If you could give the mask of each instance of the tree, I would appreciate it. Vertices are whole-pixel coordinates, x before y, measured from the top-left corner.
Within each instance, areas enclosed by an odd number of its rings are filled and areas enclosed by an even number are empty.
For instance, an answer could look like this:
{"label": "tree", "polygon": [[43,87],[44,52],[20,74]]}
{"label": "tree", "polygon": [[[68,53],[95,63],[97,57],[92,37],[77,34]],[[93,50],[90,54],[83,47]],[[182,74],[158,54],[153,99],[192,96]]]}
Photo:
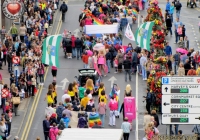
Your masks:
{"label": "tree", "polygon": [[148,14],[144,21],[146,22],[150,21],[154,21],[155,23],[155,24],[152,30],[152,34],[151,41],[154,52],[151,55],[151,57],[153,61],[153,70],[151,71],[147,81],[147,85],[151,92],[155,94],[156,100],[154,104],[155,109],[158,110],[160,109],[158,109],[161,104],[162,95],[161,92],[161,77],[167,75],[167,61],[166,57],[164,53],[164,48],[166,43],[165,36],[165,29],[164,20],[161,9],[159,8],[158,3],[156,0],[150,3],[150,6],[147,11]]}

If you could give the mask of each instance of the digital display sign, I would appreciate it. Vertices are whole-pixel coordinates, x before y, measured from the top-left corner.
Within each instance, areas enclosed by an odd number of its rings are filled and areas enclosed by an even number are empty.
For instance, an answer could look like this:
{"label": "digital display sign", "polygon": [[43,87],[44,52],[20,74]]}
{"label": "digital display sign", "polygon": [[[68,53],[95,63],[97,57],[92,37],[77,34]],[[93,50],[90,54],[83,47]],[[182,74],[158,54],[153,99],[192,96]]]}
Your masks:
{"label": "digital display sign", "polygon": [[189,103],[189,99],[171,99],[171,104],[188,104]]}
{"label": "digital display sign", "polygon": [[189,89],[185,88],[182,88],[178,89],[171,89],[171,93],[189,93]]}
{"label": "digital display sign", "polygon": [[171,113],[189,113],[189,109],[187,108],[171,108]]}
{"label": "digital display sign", "polygon": [[185,123],[189,122],[189,118],[171,118],[171,122],[174,123]]}

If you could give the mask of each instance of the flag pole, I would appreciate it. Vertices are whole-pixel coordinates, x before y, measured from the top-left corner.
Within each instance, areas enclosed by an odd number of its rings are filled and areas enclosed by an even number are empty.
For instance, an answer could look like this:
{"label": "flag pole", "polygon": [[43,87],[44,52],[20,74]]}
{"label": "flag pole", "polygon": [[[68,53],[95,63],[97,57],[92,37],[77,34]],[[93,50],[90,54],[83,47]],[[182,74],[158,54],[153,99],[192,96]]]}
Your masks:
{"label": "flag pole", "polygon": [[140,25],[140,12],[138,12],[138,29]]}
{"label": "flag pole", "polygon": [[138,137],[138,123],[139,125],[138,121],[139,117],[138,119],[138,79],[139,69],[137,65],[136,69],[137,67],[136,78],[136,85],[135,89],[136,95],[136,122],[135,135],[135,140],[139,140]]}

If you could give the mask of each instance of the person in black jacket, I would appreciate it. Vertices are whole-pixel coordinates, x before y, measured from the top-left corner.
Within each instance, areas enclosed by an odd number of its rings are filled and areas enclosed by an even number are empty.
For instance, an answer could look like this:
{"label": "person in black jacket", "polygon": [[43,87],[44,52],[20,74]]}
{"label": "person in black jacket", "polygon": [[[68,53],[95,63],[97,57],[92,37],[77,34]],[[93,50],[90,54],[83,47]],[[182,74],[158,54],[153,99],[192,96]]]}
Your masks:
{"label": "person in black jacket", "polygon": [[64,23],[65,19],[65,15],[68,10],[68,7],[64,1],[60,8],[60,10],[62,13],[62,20]]}
{"label": "person in black jacket", "polygon": [[129,76],[129,81],[131,81],[131,62],[129,57],[127,56],[125,61],[124,59],[123,66],[124,64],[125,74],[125,80],[127,83],[127,73]]}
{"label": "person in black jacket", "polygon": [[77,61],[81,55],[81,51],[83,44],[82,40],[80,39],[79,38],[78,36],[75,41],[75,47],[76,49]]}
{"label": "person in black jacket", "polygon": [[50,117],[48,116],[47,115],[45,120],[43,120],[43,129],[45,140],[51,139],[49,137],[50,124],[49,119],[50,121]]}
{"label": "person in black jacket", "polygon": [[172,37],[172,28],[171,30],[172,25],[172,21],[169,15],[167,15],[166,22],[166,26],[168,31],[169,31],[171,35]]}

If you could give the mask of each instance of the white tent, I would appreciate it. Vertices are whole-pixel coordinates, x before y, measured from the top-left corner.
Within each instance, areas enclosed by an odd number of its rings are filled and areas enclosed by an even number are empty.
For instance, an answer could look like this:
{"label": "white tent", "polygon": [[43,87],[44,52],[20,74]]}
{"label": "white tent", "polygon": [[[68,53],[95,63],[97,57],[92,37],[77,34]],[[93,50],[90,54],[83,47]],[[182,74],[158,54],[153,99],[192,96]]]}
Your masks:
{"label": "white tent", "polygon": [[94,129],[78,128],[66,128],[68,129],[64,129],[59,139],[57,140],[121,140],[122,138],[123,133],[122,129]]}

